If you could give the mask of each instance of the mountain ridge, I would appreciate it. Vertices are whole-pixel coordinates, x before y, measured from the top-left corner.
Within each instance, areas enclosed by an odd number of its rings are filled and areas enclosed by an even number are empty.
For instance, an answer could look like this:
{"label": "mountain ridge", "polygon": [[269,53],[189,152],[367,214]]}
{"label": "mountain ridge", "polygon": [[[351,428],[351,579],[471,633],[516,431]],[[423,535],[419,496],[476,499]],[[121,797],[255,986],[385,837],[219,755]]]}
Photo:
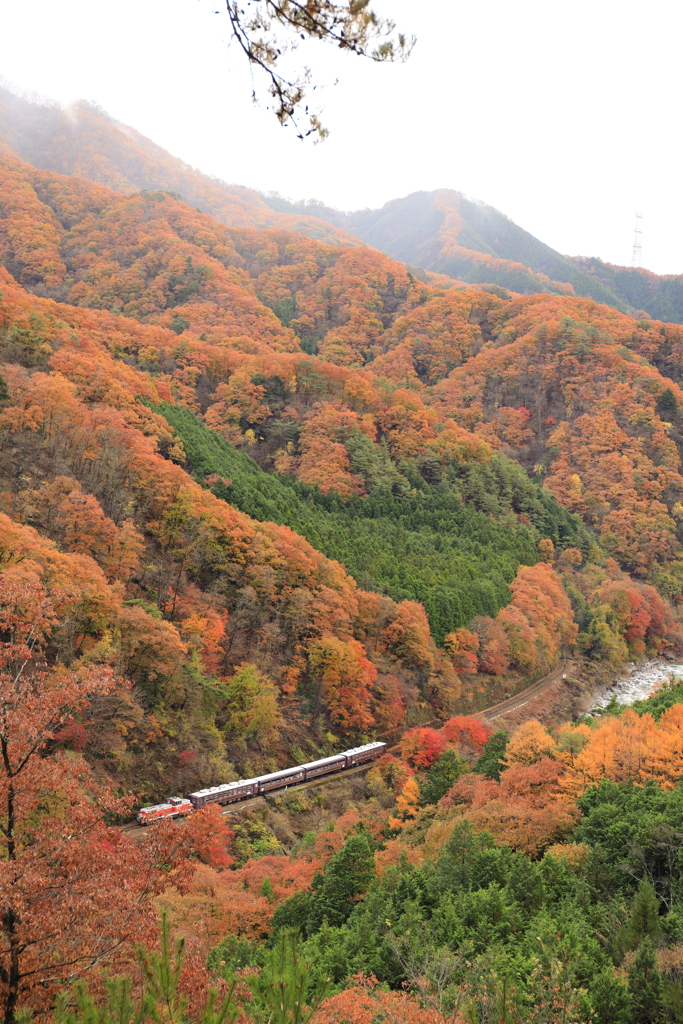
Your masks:
{"label": "mountain ridge", "polygon": [[[388,201],[381,208],[342,212],[316,202],[293,202],[276,194],[264,194],[263,198],[273,209],[283,212],[315,211],[316,216],[346,230],[352,231],[365,241],[396,259],[473,284],[488,283],[526,294],[544,291],[554,294],[566,294],[568,284],[572,294],[590,298],[636,316],[640,313],[669,322],[680,322],[683,317],[683,275],[660,276],[639,268],[616,267],[598,259],[562,255],[523,229],[504,214],[483,202],[451,189],[413,192],[405,197]],[[648,287],[643,287],[642,277],[647,279]]]}
{"label": "mountain ridge", "polygon": [[491,206],[451,189],[418,192],[389,201],[381,208],[342,212],[317,201],[294,202],[274,193],[264,193],[207,176],[167,152],[133,128],[117,122],[93,103],[80,102],[67,109],[23,98],[0,86],[0,137],[20,157],[38,169],[79,176],[123,193],[166,190],[230,227],[292,230],[326,244],[355,247],[369,244],[408,266],[412,273],[441,287],[452,287],[456,282],[495,287],[523,294],[577,294],[636,316],[683,322],[683,276],[659,276],[632,268],[613,268],[596,258],[564,257]]}

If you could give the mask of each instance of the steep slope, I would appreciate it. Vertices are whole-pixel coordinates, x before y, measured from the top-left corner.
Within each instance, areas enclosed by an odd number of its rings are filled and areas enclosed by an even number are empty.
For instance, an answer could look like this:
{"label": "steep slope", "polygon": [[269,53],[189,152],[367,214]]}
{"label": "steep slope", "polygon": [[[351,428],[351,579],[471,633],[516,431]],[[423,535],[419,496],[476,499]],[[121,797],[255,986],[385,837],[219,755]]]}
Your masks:
{"label": "steep slope", "polygon": [[496,326],[497,336],[492,347],[469,360],[434,387],[431,397],[442,414],[452,417],[538,473],[564,506],[577,512],[600,535],[605,546],[624,568],[657,582],[671,597],[678,594],[683,573],[681,555],[683,478],[680,473],[683,442],[679,410],[683,401],[682,389],[655,366],[675,363],[683,338],[683,327],[634,320],[585,300],[539,296],[512,301]]}
{"label": "steep slope", "polygon": [[[434,300],[433,339],[417,365],[436,378],[460,361],[477,331],[467,320],[485,294],[458,293],[461,305],[439,310],[441,293],[411,280],[402,267],[375,251],[327,247],[294,233],[230,230],[164,193],[126,196],[79,179],[38,171],[4,150],[0,172],[0,244],[4,262],[0,295],[0,504],[3,572],[30,574],[30,585],[77,595],[76,606],[50,640],[57,664],[111,666],[137,684],[136,696],[104,702],[86,728],[89,751],[128,784],[155,792],[171,778],[179,790],[229,775],[235,761],[242,771],[288,759],[292,746],[325,749],[325,734],[360,736],[454,710],[462,687],[450,658],[436,647],[419,596],[429,601],[437,638],[480,616],[486,651],[501,640],[493,617],[508,602],[519,565],[539,561],[539,541],[590,545],[577,523],[511,467],[486,470],[497,512],[476,510],[467,468],[492,463],[488,444],[429,411],[416,391],[380,391],[359,364],[413,343],[401,326],[403,315]],[[278,492],[273,510],[228,478],[241,447],[267,468],[294,475],[312,498],[313,513],[302,523],[295,486],[259,472]],[[211,437],[231,465],[203,463],[189,434],[188,452],[155,409],[165,400],[204,415],[202,445]],[[356,554],[353,570],[380,593],[364,591],[346,571],[288,528],[310,528],[316,507],[327,510],[311,540],[331,554]],[[300,346],[316,339],[353,368],[313,357]],[[351,495],[355,495],[359,551],[350,552]],[[446,523],[452,539],[439,540],[439,523]],[[394,531],[388,539],[376,528],[384,521]],[[487,689],[486,674],[470,691]]]}
{"label": "steep slope", "polygon": [[[50,648],[55,664],[111,666],[137,684],[135,695],[106,702],[89,723],[90,752],[128,785],[156,787],[173,777],[177,789],[288,760],[293,750],[324,751],[340,739],[384,732],[495,699],[531,672],[541,672],[575,636],[590,655],[618,662],[629,654],[678,645],[678,628],[644,574],[674,600],[683,592],[675,524],[682,484],[674,412],[683,395],[636,351],[675,364],[682,328],[639,324],[609,308],[565,295],[509,299],[477,289],[430,287],[377,250],[328,246],[293,232],[230,229],[162,191],[125,195],[80,179],[34,169],[5,148],[0,155],[0,250],[3,262],[0,304],[0,499],[3,569],[76,604],[54,629]],[[581,388],[596,337],[595,395],[610,437],[629,437],[627,466],[614,457],[602,460],[603,491],[576,505],[571,473],[585,479],[580,443],[583,409],[564,395]],[[602,534],[603,547],[509,456],[534,465],[553,414],[566,418],[568,488],[547,475],[559,498]],[[627,511],[626,528],[595,515],[596,500]],[[546,417],[541,380],[564,390]],[[640,578],[630,581],[605,549]]]}
{"label": "steep slope", "polygon": [[[87,728],[91,752],[129,783],[154,791],[159,784],[186,788],[231,774],[230,759],[245,763],[249,721],[259,721],[260,736],[271,735],[270,750],[256,746],[251,755],[264,765],[276,763],[273,750],[286,759],[290,744],[321,744],[325,728],[352,735],[399,724],[423,696],[452,707],[460,685],[449,660],[435,648],[422,608],[361,591],[339,564],[328,559],[288,528],[253,520],[193,481],[179,465],[186,457],[164,420],[140,402],[171,398],[166,379],[145,374],[120,358],[126,346],[175,346],[176,335],[104,312],[85,310],[28,295],[2,270],[0,300],[3,396],[0,414],[0,558],[5,572],[47,592],[72,610],[51,635],[52,657],[71,667],[109,665],[136,683],[136,695],[105,702]],[[227,727],[240,701],[249,710],[244,731]],[[282,744],[271,747],[284,729]]]}
{"label": "steep slope", "polygon": [[[568,515],[528,480],[519,468],[504,458],[464,463],[449,479],[450,487],[429,485],[417,472],[409,473],[409,479],[395,474],[393,484],[405,484],[399,500],[393,499],[385,479],[376,480],[371,496],[341,499],[340,494],[265,473],[257,464],[198,421],[188,410],[166,404],[158,407],[181,440],[195,479],[213,481],[213,492],[258,519],[266,519],[289,526],[330,557],[341,562],[361,587],[399,599],[417,600],[424,606],[433,636],[441,645],[448,634],[479,616],[493,616],[510,602],[510,587],[520,566],[537,563],[539,538],[550,538],[557,547],[590,546],[591,540],[576,518]],[[477,507],[470,497],[485,486],[490,504],[488,513]],[[361,435],[346,440],[352,452]],[[367,458],[373,449],[367,444],[360,449]],[[498,515],[490,514],[493,503],[498,501]]]}
{"label": "steep slope", "polygon": [[[277,506],[260,506],[261,516],[292,526],[333,557],[343,560],[363,585],[397,597],[423,601],[437,640],[478,614],[494,614],[511,599],[509,588],[519,564],[538,560],[537,541],[548,536],[559,546],[589,544],[557,507],[546,506],[538,492],[514,467],[502,464],[487,471],[488,513],[502,517],[494,526],[481,511],[461,507],[479,488],[466,467],[490,463],[490,446],[450,422],[441,422],[415,394],[394,389],[392,375],[403,372],[407,352],[416,386],[437,380],[483,342],[471,319],[488,296],[459,291],[443,306],[440,293],[410,280],[404,269],[375,251],[334,249],[285,233],[240,233],[227,230],[161,192],[127,198],[75,179],[40,173],[8,154],[0,194],[9,215],[2,220],[7,265],[36,291],[62,294],[78,305],[112,310],[173,331],[178,343],[170,346],[156,330],[137,338],[113,337],[108,349],[164,382],[165,394],[204,414],[205,421],[229,443],[219,465],[205,465],[197,479],[216,473],[233,478],[234,466],[224,464],[231,444],[246,449],[264,468],[294,475],[309,495],[337,495],[337,509],[326,530],[321,503],[310,515],[291,514],[291,497]],[[338,364],[372,365],[373,377],[309,357],[314,347]],[[85,376],[70,358],[55,354],[51,360],[67,375]],[[222,496],[253,515],[253,490],[240,501],[234,489]],[[372,380],[384,380],[393,393],[382,397]],[[438,528],[455,534],[444,549]],[[449,492],[432,492],[449,477]],[[261,304],[254,291],[281,315]],[[190,443],[176,418],[181,436]]]}
{"label": "steep slope", "polygon": [[164,189],[178,193],[184,200],[229,226],[248,228],[286,228],[335,245],[355,245],[359,242],[342,229],[333,228],[326,222],[306,214],[279,214],[272,211],[259,194],[247,188],[229,184],[201,173],[167,152],[132,128],[118,123],[96,106],[81,101],[65,111],[58,106],[26,100],[0,87],[0,137],[18,155],[37,168],[82,177],[122,193]]}
{"label": "steep slope", "polygon": [[[224,227],[163,192],[125,197],[81,180],[39,172],[7,152],[2,162],[0,241],[6,265],[20,281],[40,294],[56,294],[75,305],[108,309],[173,332],[177,343],[114,342],[113,351],[164,380],[169,394],[196,411],[230,443],[246,449],[266,469],[295,475],[302,483],[349,498],[388,486],[396,496],[411,492],[410,465],[430,484],[440,482],[464,463],[487,462],[491,443],[533,466],[544,463],[543,445],[550,425],[590,410],[576,401],[562,407],[544,396],[567,388],[570,378],[582,390],[590,379],[590,354],[598,345],[609,365],[596,372],[613,392],[626,391],[621,405],[643,404],[641,379],[647,377],[651,408],[667,388],[678,403],[678,390],[653,366],[640,370],[627,345],[673,375],[680,346],[680,328],[636,322],[603,306],[569,296],[507,300],[481,291],[432,289],[411,277],[402,267],[374,250],[334,248],[285,232],[246,232]],[[621,554],[630,569],[647,572],[675,549],[645,550],[648,533],[633,525],[633,550]],[[521,335],[542,338],[536,373],[554,374],[545,386],[504,382],[526,372]],[[652,519],[679,504],[677,481],[659,487],[665,506],[652,506]],[[651,455],[654,468],[664,463],[677,475],[676,435],[669,426],[671,455]],[[497,398],[489,400],[485,381],[500,366],[505,371]],[[561,355],[547,369],[548,337]],[[604,487],[614,486],[613,470],[605,466]],[[579,503],[580,511],[592,527],[599,522]]]}

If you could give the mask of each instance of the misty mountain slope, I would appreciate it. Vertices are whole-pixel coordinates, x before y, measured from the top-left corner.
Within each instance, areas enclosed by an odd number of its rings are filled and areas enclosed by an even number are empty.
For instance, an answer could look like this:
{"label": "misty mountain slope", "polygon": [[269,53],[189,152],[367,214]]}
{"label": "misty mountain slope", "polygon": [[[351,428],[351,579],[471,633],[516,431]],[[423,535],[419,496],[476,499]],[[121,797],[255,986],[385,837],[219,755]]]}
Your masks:
{"label": "misty mountain slope", "polygon": [[633,314],[641,311],[670,323],[683,321],[683,280],[676,277],[659,278],[644,271],[639,278],[625,268],[608,268],[598,260],[572,259],[561,255],[495,209],[449,189],[415,193],[389,202],[378,210],[367,209],[345,214],[316,202],[294,203],[275,194],[263,195],[246,187],[227,183],[197,171],[132,128],[118,123],[96,105],[81,102],[64,111],[59,105],[23,99],[0,87],[0,139],[18,156],[38,169],[81,177],[122,193],[167,190],[232,228],[287,229],[335,246],[356,246],[365,243],[406,264],[472,284],[494,284],[522,294],[576,294]]}
{"label": "misty mountain slope", "polygon": [[293,203],[277,195],[266,195],[264,199],[272,209],[281,212],[308,212],[350,232],[396,259],[473,284],[484,283],[495,284],[523,294],[543,292],[562,294],[569,291],[634,315],[644,312],[655,319],[677,323],[683,322],[683,275],[657,275],[643,269],[614,266],[597,258],[569,257],[560,254],[492,207],[472,200],[453,190],[442,189],[431,192],[416,192],[400,199],[392,200],[376,211],[368,209],[347,213],[329,208],[317,202]]}
{"label": "misty mountain slope", "polygon": [[573,262],[533,236],[494,208],[471,200],[455,190],[442,189],[431,192],[418,192],[388,202],[380,209],[342,213],[315,203],[295,204],[276,196],[265,196],[265,201],[278,212],[315,212],[316,216],[356,234],[365,242],[404,262],[442,273],[469,283],[491,283],[525,294],[544,292],[559,294],[570,292],[626,311],[627,304],[619,293],[595,277],[587,274]]}
{"label": "misty mountain slope", "polygon": [[[64,111],[56,104],[23,99],[0,86],[0,138],[15,154],[41,170],[79,176],[124,194],[166,189],[231,228],[286,229],[335,246],[369,245],[406,264],[472,284],[492,284],[523,294],[576,294],[636,315],[642,312],[666,322],[683,322],[683,276],[659,277],[646,271],[612,267],[595,258],[570,258],[560,254],[495,209],[449,189],[415,193],[386,203],[381,209],[345,213],[315,201],[292,202],[275,193],[264,195],[246,187],[227,183],[197,171],[132,128],[118,123],[96,105],[81,102]],[[447,288],[451,283],[443,277],[439,284]]]}
{"label": "misty mountain slope", "polygon": [[617,266],[604,262],[597,258],[572,257],[572,260],[585,274],[589,274],[606,287],[623,297],[632,308],[647,311],[653,318],[668,322],[680,322],[683,318],[683,275],[657,275],[643,268],[636,268]]}
{"label": "misty mountain slope", "polygon": [[181,198],[230,227],[289,229],[333,245],[359,245],[344,229],[331,228],[327,222],[305,214],[280,214],[272,210],[258,193],[244,187],[229,184],[195,170],[179,158],[173,156],[134,129],[117,122],[97,106],[82,101],[65,111],[56,104],[44,104],[23,99],[0,87],[0,138],[19,156],[38,169],[82,177],[123,193],[163,189],[179,193]]}

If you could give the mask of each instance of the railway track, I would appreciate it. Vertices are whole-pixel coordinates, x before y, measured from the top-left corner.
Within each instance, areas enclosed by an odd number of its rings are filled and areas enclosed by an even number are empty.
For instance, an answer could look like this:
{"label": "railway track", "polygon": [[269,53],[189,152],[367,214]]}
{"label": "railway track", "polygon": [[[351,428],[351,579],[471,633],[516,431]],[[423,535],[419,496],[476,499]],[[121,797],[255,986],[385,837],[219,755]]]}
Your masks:
{"label": "railway track", "polygon": [[489,724],[519,709],[534,700],[541,692],[554,683],[564,679],[574,666],[574,662],[565,659],[560,666],[518,694],[503,701],[492,707],[477,713],[478,717]]}
{"label": "railway track", "polygon": [[[523,707],[532,701],[549,686],[566,677],[574,665],[573,661],[566,659],[557,668],[516,695],[482,711],[476,713],[476,717],[490,724]],[[291,793],[322,785],[340,777],[345,777],[364,771],[372,767],[373,761],[351,769],[314,779],[275,791],[278,794]],[[252,807],[262,806],[266,801],[265,796],[258,796],[226,806],[222,810],[222,815],[228,815]],[[144,839],[147,835],[149,826],[140,826],[135,820],[124,824],[120,827],[120,831],[136,833],[136,838]],[[393,752],[399,749],[399,743],[389,748],[387,752]],[[175,823],[181,823],[187,819],[181,818]]]}

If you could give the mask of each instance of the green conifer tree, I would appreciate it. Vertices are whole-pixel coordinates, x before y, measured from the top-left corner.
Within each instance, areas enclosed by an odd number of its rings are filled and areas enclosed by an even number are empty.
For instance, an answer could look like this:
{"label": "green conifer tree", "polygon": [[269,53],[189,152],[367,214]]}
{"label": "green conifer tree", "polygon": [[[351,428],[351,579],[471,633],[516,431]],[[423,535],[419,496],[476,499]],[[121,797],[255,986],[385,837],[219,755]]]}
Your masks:
{"label": "green conifer tree", "polygon": [[504,731],[500,730],[492,735],[484,746],[481,755],[474,765],[472,770],[476,773],[481,774],[491,779],[500,780],[501,768],[501,759],[504,757],[509,737]]}
{"label": "green conifer tree", "polygon": [[456,783],[458,778],[470,770],[466,761],[454,749],[449,748],[438,758],[430,768],[420,786],[420,802],[422,806],[436,804],[450,789]]}
{"label": "green conifer tree", "polygon": [[631,1020],[633,1024],[657,1024],[662,1018],[662,984],[660,975],[656,965],[656,961],[653,943],[649,937],[644,939],[639,948],[635,959],[628,972],[628,988],[631,999],[632,1009]]}
{"label": "green conifer tree", "polygon": [[678,403],[673,392],[670,388],[665,388],[658,397],[656,404],[656,412],[665,420],[670,420],[674,419],[678,411]]}
{"label": "green conifer tree", "polygon": [[631,1024],[631,999],[627,988],[615,975],[612,969],[601,971],[596,977],[590,987],[590,999],[594,1015],[591,1019],[594,1024]]}
{"label": "green conifer tree", "polygon": [[270,879],[267,875],[264,879],[260,888],[260,895],[265,897],[270,905],[274,900],[274,891]]}
{"label": "green conifer tree", "polygon": [[646,938],[654,939],[661,933],[661,920],[659,914],[660,905],[653,886],[647,879],[641,879],[634,901],[631,916],[627,926],[628,948],[635,948]]}
{"label": "green conifer tree", "polygon": [[374,875],[374,858],[372,845],[366,829],[349,837],[342,849],[335,855],[326,867],[322,879],[311,895],[308,928],[309,934],[317,931],[326,919],[330,925],[337,926],[343,924],[349,916],[354,906],[367,890]]}
{"label": "green conifer tree", "polygon": [[669,979],[664,983],[663,1003],[667,1010],[669,1015],[675,1022],[683,1022],[683,985],[679,982]]}
{"label": "green conifer tree", "polygon": [[253,998],[249,1011],[249,1017],[265,1024],[308,1024],[327,994],[327,979],[313,983],[310,966],[301,954],[296,933],[284,928],[260,972],[248,982]]}
{"label": "green conifer tree", "polygon": [[[282,929],[289,929],[306,934],[308,930],[308,923],[310,915],[310,907],[313,894],[309,892],[295,893],[277,907],[271,921],[271,937],[275,938]],[[313,877],[312,886],[316,884],[316,876]],[[318,873],[318,878],[322,878],[322,874]]]}

